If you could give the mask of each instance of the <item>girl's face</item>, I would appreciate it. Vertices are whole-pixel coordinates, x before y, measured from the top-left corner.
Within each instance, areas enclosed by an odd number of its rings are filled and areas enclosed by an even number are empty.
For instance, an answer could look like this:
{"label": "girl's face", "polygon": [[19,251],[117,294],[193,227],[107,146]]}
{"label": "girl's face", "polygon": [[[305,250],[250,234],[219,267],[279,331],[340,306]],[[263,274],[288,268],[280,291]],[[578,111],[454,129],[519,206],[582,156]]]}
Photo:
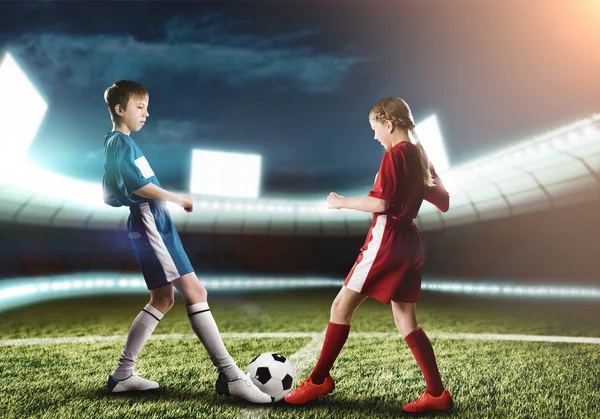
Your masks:
{"label": "girl's face", "polygon": [[374,132],[374,139],[378,141],[386,150],[392,149],[392,143],[393,139],[392,135],[393,127],[390,121],[381,122],[374,119],[370,119],[369,121],[372,128]]}

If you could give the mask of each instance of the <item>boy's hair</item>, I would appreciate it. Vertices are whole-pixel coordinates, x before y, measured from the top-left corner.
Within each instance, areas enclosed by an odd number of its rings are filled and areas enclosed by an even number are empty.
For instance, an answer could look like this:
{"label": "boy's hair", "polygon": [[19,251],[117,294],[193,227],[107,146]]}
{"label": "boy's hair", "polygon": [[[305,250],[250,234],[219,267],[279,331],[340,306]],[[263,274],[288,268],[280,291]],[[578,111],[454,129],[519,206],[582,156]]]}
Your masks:
{"label": "boy's hair", "polygon": [[104,98],[110,112],[112,120],[120,118],[115,111],[115,105],[120,104],[125,110],[128,103],[131,98],[145,98],[149,96],[147,89],[139,83],[128,80],[119,80],[111,86],[107,88],[104,94]]}
{"label": "boy's hair", "polygon": [[429,165],[429,160],[425,151],[416,133],[414,120],[410,109],[407,103],[402,99],[398,97],[388,97],[381,100],[373,106],[369,114],[369,118],[379,122],[391,121],[396,126],[406,131],[412,142],[416,145],[423,174],[423,182],[426,187],[434,186],[434,180]]}

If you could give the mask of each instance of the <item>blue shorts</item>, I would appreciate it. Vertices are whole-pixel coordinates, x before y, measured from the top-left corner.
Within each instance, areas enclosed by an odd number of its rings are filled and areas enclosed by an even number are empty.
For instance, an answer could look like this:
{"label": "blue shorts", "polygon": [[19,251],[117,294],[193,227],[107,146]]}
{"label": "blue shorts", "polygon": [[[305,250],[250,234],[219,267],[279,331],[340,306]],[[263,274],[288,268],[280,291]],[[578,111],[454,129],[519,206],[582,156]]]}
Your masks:
{"label": "blue shorts", "polygon": [[180,239],[164,202],[160,201],[153,201],[130,206],[130,215],[128,219],[128,235],[133,247],[134,253],[142,271],[147,286],[150,290],[164,285],[186,274],[193,272],[191,264],[184,250]]}

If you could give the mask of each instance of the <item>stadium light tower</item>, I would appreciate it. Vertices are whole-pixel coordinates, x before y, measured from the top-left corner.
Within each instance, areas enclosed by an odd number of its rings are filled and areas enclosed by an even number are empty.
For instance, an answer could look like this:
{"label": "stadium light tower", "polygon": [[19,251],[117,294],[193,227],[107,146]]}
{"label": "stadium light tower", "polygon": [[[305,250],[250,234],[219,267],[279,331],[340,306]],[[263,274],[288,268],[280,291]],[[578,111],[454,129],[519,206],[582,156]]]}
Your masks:
{"label": "stadium light tower", "polygon": [[28,161],[27,154],[46,113],[48,106],[46,102],[13,57],[7,52],[0,63],[0,184],[9,184],[13,187],[36,192],[42,193],[46,196],[94,205],[101,205],[101,185],[97,183],[90,183],[77,180],[43,169]]}
{"label": "stadium light tower", "polygon": [[441,172],[447,170],[450,166],[443,138],[440,131],[437,116],[434,114],[416,125],[416,130],[420,140],[424,147],[430,160],[434,165],[437,172]]}
{"label": "stadium light tower", "polygon": [[261,165],[262,159],[260,155],[252,154],[224,152],[195,149],[192,153],[192,164],[190,190],[192,194],[214,195],[219,196],[253,198],[258,198],[260,191]]}
{"label": "stadium light tower", "polygon": [[35,87],[11,55],[6,53],[0,64],[0,171],[18,165],[25,160],[27,153],[47,110],[47,104]]}

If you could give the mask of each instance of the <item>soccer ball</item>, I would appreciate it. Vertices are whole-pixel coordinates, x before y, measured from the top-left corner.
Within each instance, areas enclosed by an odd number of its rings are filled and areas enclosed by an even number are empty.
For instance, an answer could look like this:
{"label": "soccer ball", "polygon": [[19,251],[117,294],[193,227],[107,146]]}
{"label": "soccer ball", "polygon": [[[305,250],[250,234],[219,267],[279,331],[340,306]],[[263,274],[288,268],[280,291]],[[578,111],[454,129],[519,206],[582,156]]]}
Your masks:
{"label": "soccer ball", "polygon": [[272,352],[268,352],[261,354],[252,360],[246,371],[256,386],[263,392],[271,396],[272,402],[276,402],[282,400],[285,395],[291,390],[295,376],[295,372],[293,366],[289,360],[281,354]]}

